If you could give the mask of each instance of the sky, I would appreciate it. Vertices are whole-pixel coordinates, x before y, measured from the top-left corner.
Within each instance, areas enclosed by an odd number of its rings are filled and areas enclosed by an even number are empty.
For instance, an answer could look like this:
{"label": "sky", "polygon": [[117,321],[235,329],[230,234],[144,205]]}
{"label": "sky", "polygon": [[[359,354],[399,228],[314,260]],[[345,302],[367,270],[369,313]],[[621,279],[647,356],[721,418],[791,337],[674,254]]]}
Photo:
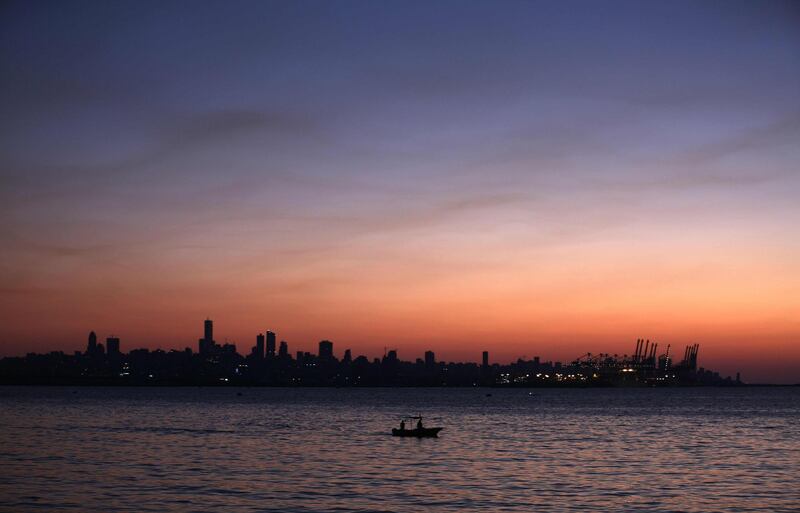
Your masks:
{"label": "sky", "polygon": [[699,365],[754,382],[800,383],[800,8],[797,2],[679,1],[509,1],[3,2],[0,14],[0,356],[84,348],[88,331],[122,337],[122,349],[195,347],[205,318],[214,318],[217,341],[232,341],[245,354],[259,333],[271,328],[295,350],[315,351],[318,340],[331,339],[335,351],[380,356],[388,346],[409,360],[432,348],[441,361],[477,361],[485,349],[497,363],[523,358],[569,361],[587,352],[632,353],[637,338],[648,338],[682,356],[685,344],[700,343]]}

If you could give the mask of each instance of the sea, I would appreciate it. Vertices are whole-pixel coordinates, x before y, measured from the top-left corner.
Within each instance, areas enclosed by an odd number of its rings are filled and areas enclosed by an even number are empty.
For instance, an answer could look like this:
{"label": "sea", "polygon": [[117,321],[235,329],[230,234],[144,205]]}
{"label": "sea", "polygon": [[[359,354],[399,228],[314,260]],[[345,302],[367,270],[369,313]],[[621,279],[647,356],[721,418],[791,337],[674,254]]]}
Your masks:
{"label": "sea", "polygon": [[[1,387],[0,392],[0,512],[442,512],[465,511],[510,512],[800,512],[800,387],[571,389],[409,388],[250,388],[194,387],[177,388]],[[390,432],[405,415],[421,415],[426,426],[444,427],[438,438],[421,439],[392,437]]]}

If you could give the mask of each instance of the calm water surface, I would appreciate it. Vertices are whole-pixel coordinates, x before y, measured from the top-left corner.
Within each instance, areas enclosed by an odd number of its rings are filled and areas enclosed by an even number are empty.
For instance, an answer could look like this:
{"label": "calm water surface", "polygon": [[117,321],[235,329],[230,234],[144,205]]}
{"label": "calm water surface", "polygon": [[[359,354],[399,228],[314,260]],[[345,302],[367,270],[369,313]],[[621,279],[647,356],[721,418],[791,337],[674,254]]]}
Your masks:
{"label": "calm water surface", "polygon": [[[152,512],[504,511],[513,512],[612,511],[758,512],[800,511],[800,388],[571,390],[405,389],[24,388],[10,387],[0,391],[0,511]],[[427,424],[445,426],[439,439],[402,439],[386,435],[401,415],[418,412],[426,416]]]}

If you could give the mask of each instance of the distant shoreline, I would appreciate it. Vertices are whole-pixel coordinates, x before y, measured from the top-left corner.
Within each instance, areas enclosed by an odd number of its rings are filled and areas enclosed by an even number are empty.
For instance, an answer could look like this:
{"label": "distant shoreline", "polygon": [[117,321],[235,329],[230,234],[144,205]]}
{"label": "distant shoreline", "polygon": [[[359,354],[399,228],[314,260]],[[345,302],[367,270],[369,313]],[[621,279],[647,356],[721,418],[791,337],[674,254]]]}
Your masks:
{"label": "distant shoreline", "polygon": [[743,383],[733,385],[719,384],[686,384],[665,386],[639,385],[627,385],[623,386],[608,384],[574,385],[564,384],[511,386],[495,385],[479,385],[475,386],[459,385],[440,386],[430,385],[365,385],[345,386],[323,385],[277,385],[250,383],[176,383],[172,382],[134,383],[124,383],[112,381],[83,382],[75,381],[53,381],[46,382],[0,381],[0,387],[51,387],[108,388],[223,388],[296,389],[462,389],[507,390],[536,389],[663,389],[742,388],[785,388],[800,387],[800,383],[791,384]]}

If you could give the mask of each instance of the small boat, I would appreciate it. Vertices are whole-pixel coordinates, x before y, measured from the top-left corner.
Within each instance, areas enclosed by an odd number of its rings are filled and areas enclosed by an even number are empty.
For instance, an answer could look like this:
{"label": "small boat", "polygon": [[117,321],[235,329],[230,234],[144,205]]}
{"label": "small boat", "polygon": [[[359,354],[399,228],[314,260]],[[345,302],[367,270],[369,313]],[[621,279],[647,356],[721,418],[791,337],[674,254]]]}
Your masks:
{"label": "small boat", "polygon": [[392,436],[407,437],[415,437],[419,438],[428,437],[438,437],[438,433],[444,428],[438,427],[428,428],[422,427],[424,428],[416,428],[411,430],[405,429],[400,429],[392,428]]}
{"label": "small boat", "polygon": [[[429,437],[438,437],[438,433],[444,428],[440,427],[426,427],[422,426],[422,416],[413,416],[411,417],[404,417],[402,420],[400,429],[394,428],[392,430],[392,435],[402,437],[414,437],[418,438]],[[417,426],[413,429],[405,429],[405,420],[418,420]]]}

